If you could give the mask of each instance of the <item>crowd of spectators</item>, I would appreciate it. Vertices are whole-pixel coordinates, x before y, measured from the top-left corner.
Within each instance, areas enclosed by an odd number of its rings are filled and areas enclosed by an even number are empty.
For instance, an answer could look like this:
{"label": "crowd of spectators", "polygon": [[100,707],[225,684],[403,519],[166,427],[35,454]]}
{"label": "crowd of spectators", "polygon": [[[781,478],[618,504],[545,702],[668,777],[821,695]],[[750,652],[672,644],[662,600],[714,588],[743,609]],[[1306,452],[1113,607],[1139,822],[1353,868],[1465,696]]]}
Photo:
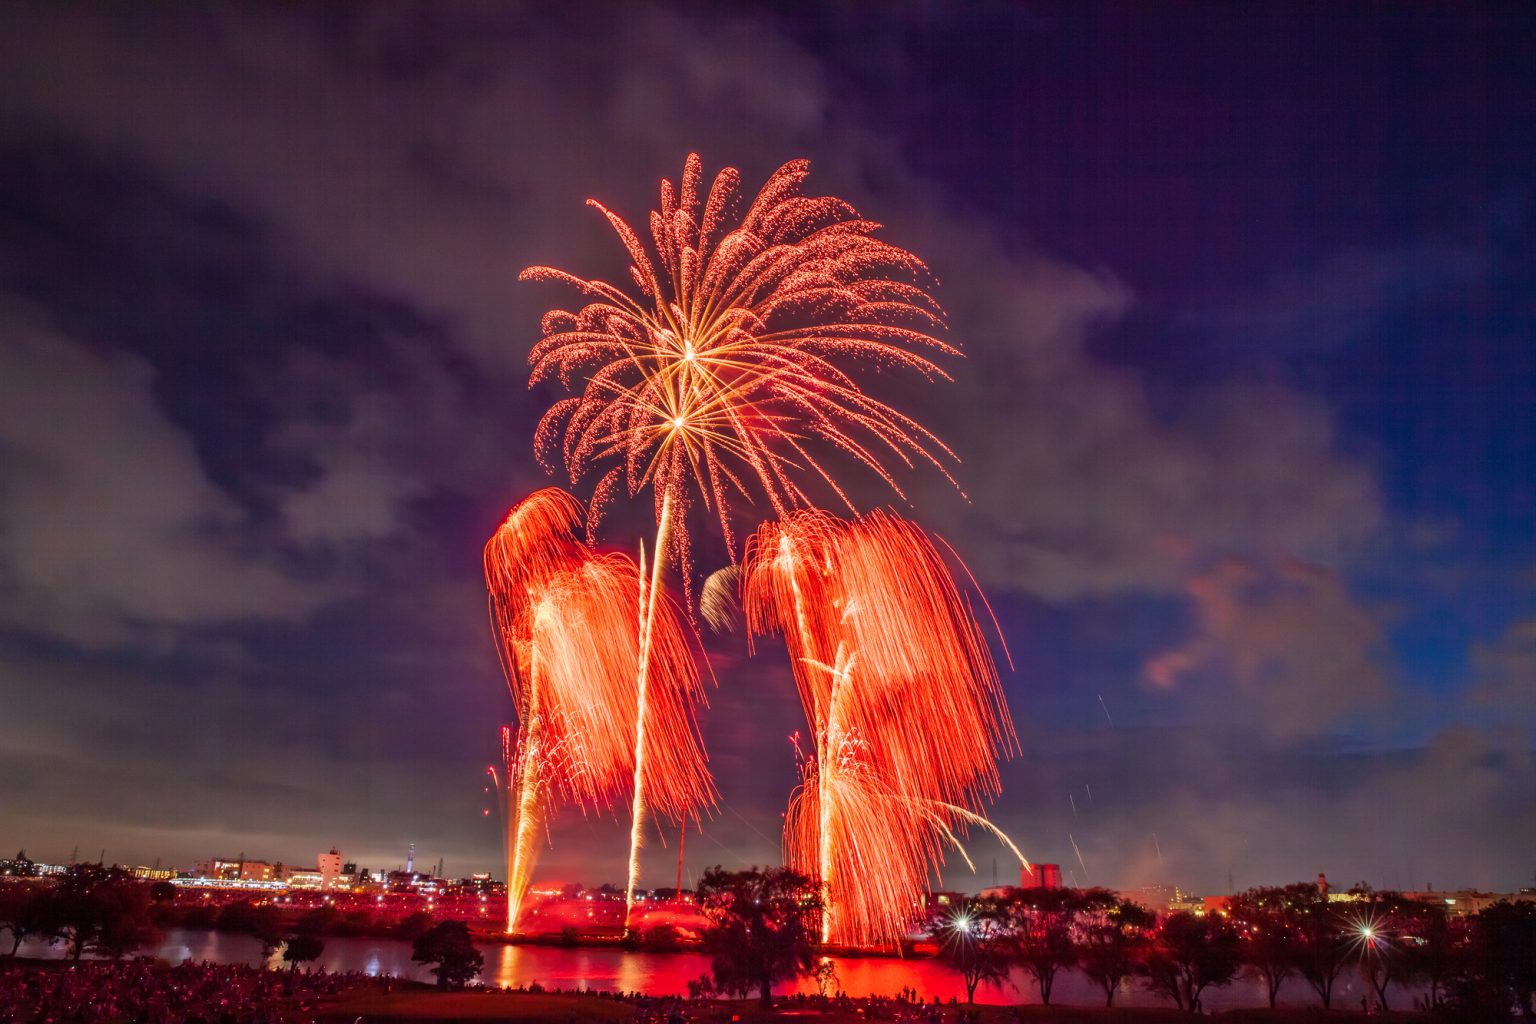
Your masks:
{"label": "crowd of spectators", "polygon": [[172,966],[148,958],[119,962],[87,961],[45,969],[19,965],[0,966],[0,1024],[297,1024],[311,1021],[317,999],[383,983],[364,974],[315,971],[275,971],[240,965],[187,962]]}

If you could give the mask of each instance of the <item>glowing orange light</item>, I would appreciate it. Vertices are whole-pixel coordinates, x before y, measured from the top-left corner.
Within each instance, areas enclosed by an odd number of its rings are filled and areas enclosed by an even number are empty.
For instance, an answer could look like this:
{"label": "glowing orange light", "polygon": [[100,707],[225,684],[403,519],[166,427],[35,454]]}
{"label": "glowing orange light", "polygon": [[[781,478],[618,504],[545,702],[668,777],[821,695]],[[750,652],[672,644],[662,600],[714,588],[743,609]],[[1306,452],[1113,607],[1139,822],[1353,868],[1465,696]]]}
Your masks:
{"label": "glowing orange light", "polygon": [[[663,594],[648,602],[642,570],[625,555],[595,553],[574,535],[582,513],[579,502],[556,488],[538,491],[515,507],[485,547],[485,567],[492,623],[520,724],[514,737],[505,737],[509,932],[514,928],[550,811],[562,801],[588,808],[609,805],[632,785],[643,785],[653,807],[679,821],[693,815],[715,795],[693,718],[693,705],[703,694],[687,627],[675,606]],[[642,645],[636,617],[646,604],[653,606],[654,626]],[[636,692],[642,658],[647,662],[648,699],[642,703]],[[647,722],[641,747],[636,747],[637,718],[643,705]]]}
{"label": "glowing orange light", "polygon": [[968,603],[937,549],[922,529],[879,511],[848,522],[818,511],[804,511],[762,526],[748,543],[740,578],[749,635],[784,634],[815,746],[801,753],[802,783],[792,796],[783,839],[789,864],[821,880],[826,892],[823,940],[851,945],[889,944],[901,939],[915,922],[929,875],[942,865],[946,848],[960,849],[957,834],[972,825],[992,830],[1024,861],[1018,850],[979,813],[999,788],[996,761],[1017,745],[993,661]]}

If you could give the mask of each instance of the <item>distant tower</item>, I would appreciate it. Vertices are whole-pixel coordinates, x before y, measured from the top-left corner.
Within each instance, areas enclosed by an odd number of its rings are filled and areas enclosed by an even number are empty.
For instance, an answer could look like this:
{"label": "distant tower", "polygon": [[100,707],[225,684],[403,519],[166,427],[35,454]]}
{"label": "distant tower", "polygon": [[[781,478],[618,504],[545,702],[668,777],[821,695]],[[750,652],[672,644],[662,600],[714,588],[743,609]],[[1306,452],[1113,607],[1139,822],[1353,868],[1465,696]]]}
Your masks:
{"label": "distant tower", "polygon": [[413,871],[415,850],[414,843],[408,845],[408,854],[405,872],[409,873]]}
{"label": "distant tower", "polygon": [[1320,896],[1327,897],[1329,890],[1329,886],[1324,873],[1320,871],[1317,881],[1317,887]]}

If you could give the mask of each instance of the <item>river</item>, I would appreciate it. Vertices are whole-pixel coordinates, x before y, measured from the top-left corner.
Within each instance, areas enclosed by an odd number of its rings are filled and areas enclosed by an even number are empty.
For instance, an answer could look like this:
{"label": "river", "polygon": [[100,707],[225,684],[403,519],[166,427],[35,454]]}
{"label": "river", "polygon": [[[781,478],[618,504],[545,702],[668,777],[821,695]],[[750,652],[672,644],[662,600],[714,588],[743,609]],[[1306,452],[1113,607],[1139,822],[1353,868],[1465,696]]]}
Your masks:
{"label": "river", "polygon": [[[491,944],[482,946],[486,968],[481,980],[490,985],[518,987],[537,983],[547,988],[633,991],[662,994],[685,993],[688,981],[709,972],[709,957],[695,952],[663,953],[601,948]],[[835,958],[839,988],[851,996],[892,995],[908,986],[927,998],[964,998],[963,984],[937,961],[930,959]],[[317,966],[336,972],[356,971],[429,982],[434,980],[428,969],[410,959],[412,946],[402,940],[327,936]],[[258,964],[261,956],[260,942],[247,935],[188,929],[168,929],[155,952],[162,960]],[[1226,988],[1209,990],[1203,1002],[1208,1010],[1264,1006],[1264,990],[1259,982],[1241,979]],[[1057,1005],[1102,1006],[1103,993],[1077,971],[1060,974],[1052,998]],[[1009,986],[979,990],[979,1002],[1006,1004],[1040,1002],[1033,981],[1017,972]],[[1334,1006],[1355,1009],[1370,986],[1348,969],[1336,984]],[[1132,981],[1117,993],[1116,1004],[1130,1006],[1168,1005]],[[1317,1002],[1309,987],[1293,978],[1280,993],[1284,1005],[1307,1006]],[[22,956],[61,957],[64,949],[29,940],[20,950]],[[1388,997],[1394,1009],[1411,1007],[1416,991],[1391,989]],[[783,990],[815,991],[814,984],[808,980]]]}

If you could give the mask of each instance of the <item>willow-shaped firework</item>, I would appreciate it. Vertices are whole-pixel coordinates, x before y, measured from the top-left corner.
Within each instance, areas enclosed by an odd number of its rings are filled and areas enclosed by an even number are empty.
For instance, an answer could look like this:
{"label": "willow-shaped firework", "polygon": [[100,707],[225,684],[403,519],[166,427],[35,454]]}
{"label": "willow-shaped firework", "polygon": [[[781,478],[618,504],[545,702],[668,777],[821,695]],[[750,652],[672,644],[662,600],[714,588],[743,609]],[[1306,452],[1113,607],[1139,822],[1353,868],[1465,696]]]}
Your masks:
{"label": "willow-shaped firework", "polygon": [[563,802],[587,808],[609,806],[636,782],[637,762],[644,755],[643,783],[653,809],[683,821],[715,798],[692,710],[702,694],[689,630],[675,606],[663,596],[657,599],[654,628],[647,649],[650,681],[643,748],[636,750],[637,682],[642,651],[638,621],[647,598],[642,569],[624,555],[596,553],[574,534],[583,514],[579,502],[554,487],[536,492],[514,507],[485,547],[485,568],[493,629],[518,716],[518,729],[507,758],[508,933],[514,929],[551,810]]}
{"label": "willow-shaped firework", "polygon": [[[651,486],[657,522],[650,591],[657,592],[667,558],[681,564],[685,594],[692,605],[690,541],[685,519],[696,495],[718,517],[727,548],[735,556],[731,503],[759,492],[778,515],[813,503],[804,478],[815,478],[852,509],[823,448],[862,464],[900,493],[892,468],[927,461],[944,473],[953,453],[916,421],[865,391],[854,375],[855,367],[905,367],[929,379],[948,377],[932,358],[959,352],[934,334],[943,328],[943,310],[925,288],[927,269],[915,255],[874,237],[879,227],[838,198],[801,195],[809,162],[796,160],[779,167],[742,213],[739,172],[725,167],[704,195],[700,159],[690,153],[679,186],[662,181],[659,208],[649,215],[650,244],[623,219],[594,200],[627,249],[634,291],[541,265],[523,271],[523,280],[566,282],[592,300],[577,311],[552,310],[542,319],[543,338],[531,351],[532,383],[554,379],[581,392],[554,404],[538,426],[535,449],[548,468],[562,460],[573,482],[606,465],[593,494],[590,530],[622,487],[631,497]],[[633,904],[647,794],[637,783],[633,805],[627,902]],[[642,647],[650,633],[649,611],[641,622]],[[642,675],[637,690],[644,700],[648,682]]]}
{"label": "willow-shaped firework", "polygon": [[938,550],[920,528],[879,511],[849,522],[813,510],[761,526],[747,546],[740,582],[750,635],[784,634],[815,746],[802,755],[802,783],[792,798],[785,826],[785,851],[791,865],[821,879],[826,892],[822,938],[844,945],[888,945],[906,934],[920,911],[926,882],[943,862],[945,848],[959,848],[957,831],[975,825],[994,830],[979,811],[998,791],[997,759],[1011,752],[1016,743],[993,660],[967,601]]}

